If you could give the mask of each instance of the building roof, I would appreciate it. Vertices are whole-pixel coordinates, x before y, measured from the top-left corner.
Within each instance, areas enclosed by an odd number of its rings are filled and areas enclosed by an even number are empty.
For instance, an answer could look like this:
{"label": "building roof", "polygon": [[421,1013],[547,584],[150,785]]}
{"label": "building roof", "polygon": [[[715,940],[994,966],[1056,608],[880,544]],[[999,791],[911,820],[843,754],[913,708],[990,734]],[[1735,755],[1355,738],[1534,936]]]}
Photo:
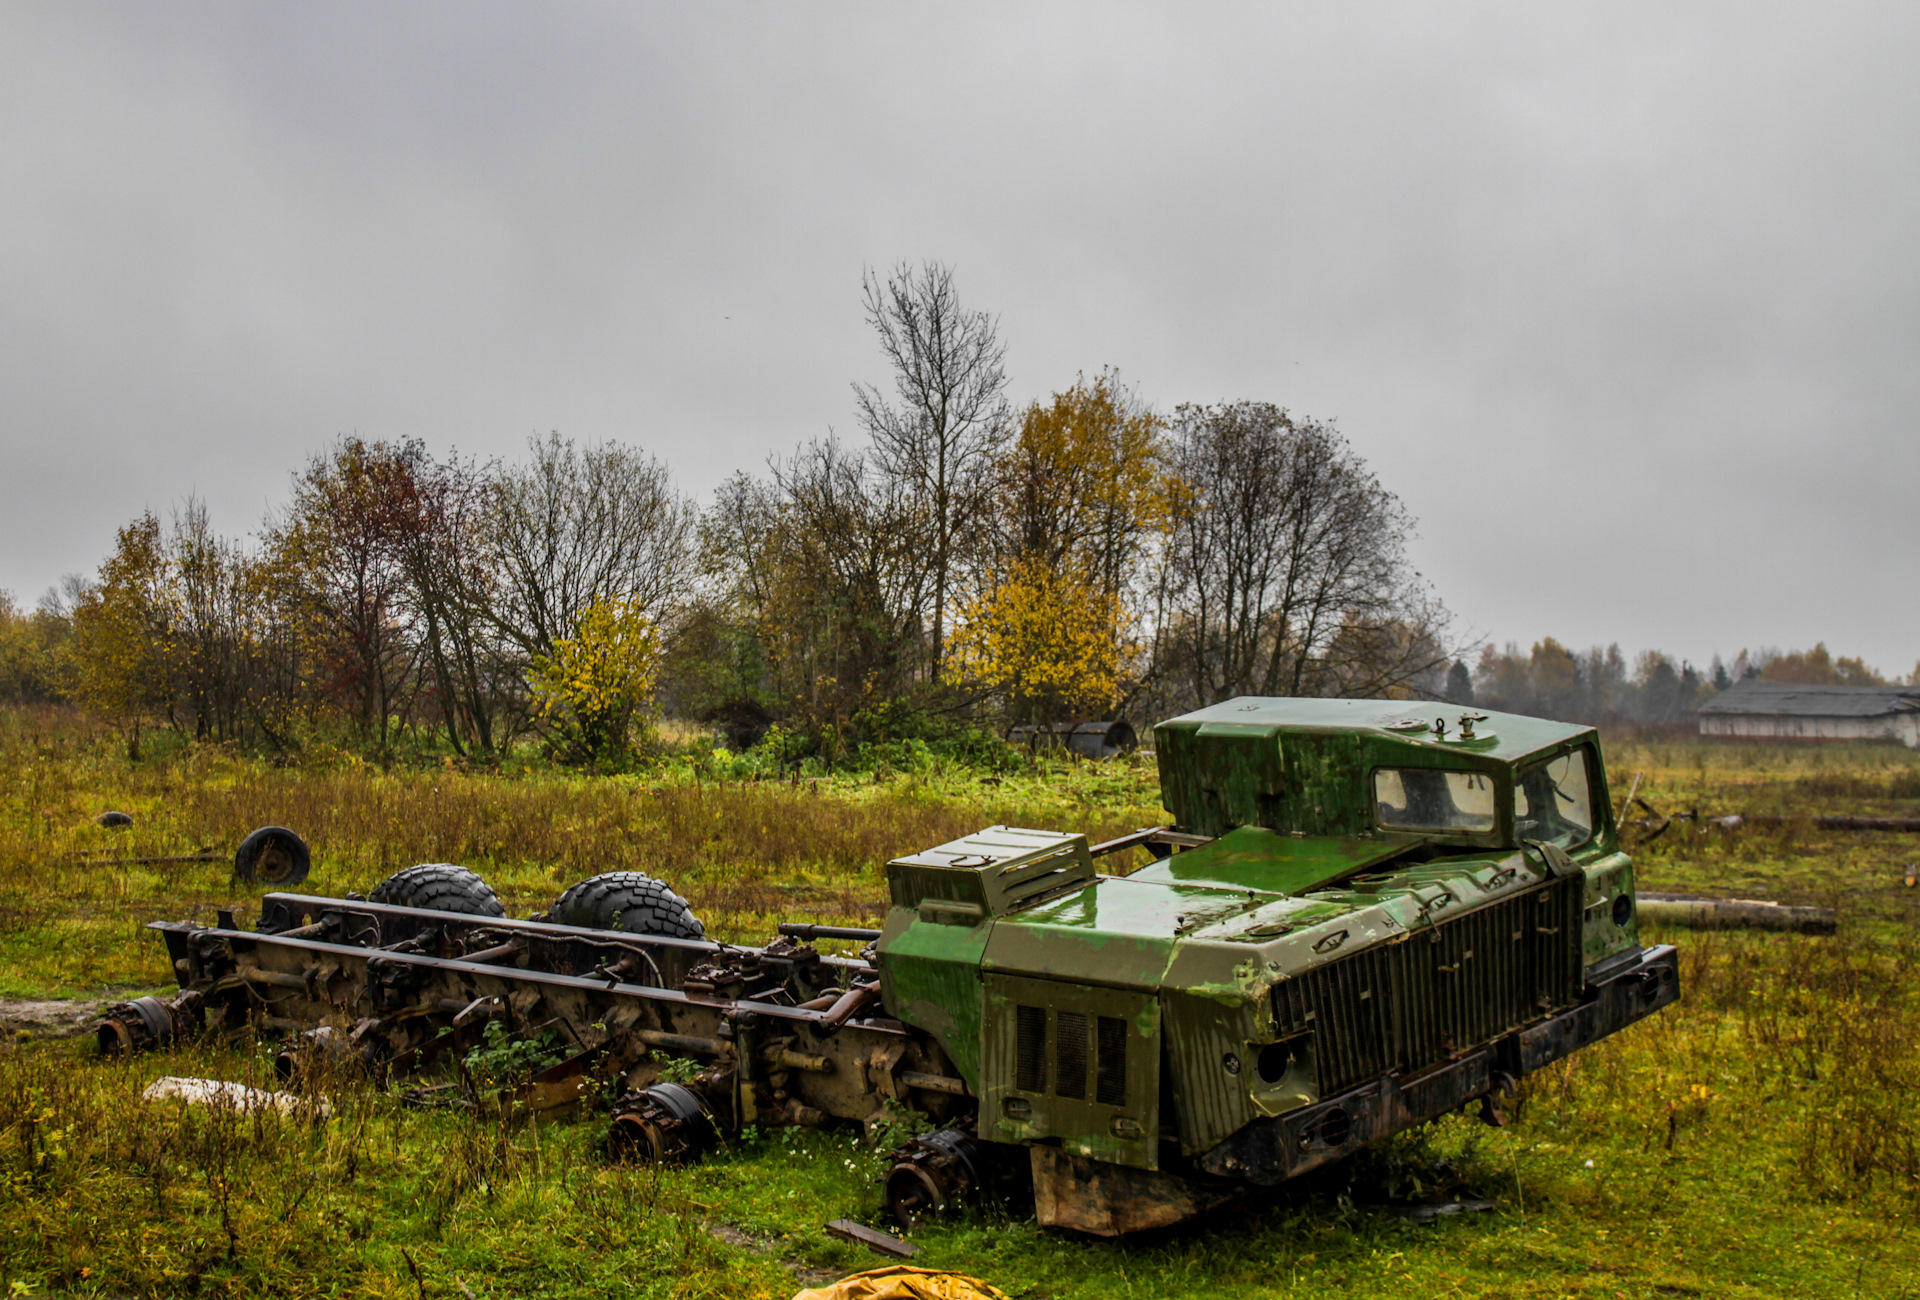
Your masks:
{"label": "building roof", "polygon": [[1773,683],[1751,678],[1736,683],[1699,707],[1698,714],[1866,718],[1920,711],[1920,688],[1895,686],[1867,687]]}

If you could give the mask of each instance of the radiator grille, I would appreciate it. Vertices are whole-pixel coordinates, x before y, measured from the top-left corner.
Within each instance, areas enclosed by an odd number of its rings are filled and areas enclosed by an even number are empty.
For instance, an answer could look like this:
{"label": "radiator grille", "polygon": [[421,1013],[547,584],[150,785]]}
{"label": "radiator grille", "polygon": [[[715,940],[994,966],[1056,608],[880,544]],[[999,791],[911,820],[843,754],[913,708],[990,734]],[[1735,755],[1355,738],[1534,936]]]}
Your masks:
{"label": "radiator grille", "polygon": [[1091,1081],[1095,1103],[1121,1107],[1127,1103],[1130,1022],[1124,1018],[1065,1011],[1053,1012],[1051,1053],[1048,1049],[1049,1016],[1045,1008],[1028,1005],[1016,1006],[1015,1089],[1037,1094],[1047,1092],[1048,1066],[1052,1065],[1052,1095],[1066,1100],[1086,1101]]}
{"label": "radiator grille", "polygon": [[1099,1104],[1119,1106],[1125,1104],[1127,1087],[1126,1066],[1128,1023],[1120,1018],[1102,1016],[1098,1018],[1096,1100]]}
{"label": "radiator grille", "polygon": [[1056,1096],[1083,1101],[1087,1090],[1088,1041],[1087,1017],[1082,1013],[1059,1011],[1057,1017]]}
{"label": "radiator grille", "polygon": [[1274,1014],[1282,1036],[1314,1029],[1322,1095],[1340,1092],[1390,1069],[1413,1074],[1536,1019],[1546,1011],[1570,1004],[1579,993],[1582,881],[1577,875],[1480,908],[1411,935],[1406,941],[1361,951],[1274,987]]}
{"label": "radiator grille", "polygon": [[1021,1091],[1038,1093],[1044,1090],[1046,1077],[1046,1038],[1047,1016],[1045,1008],[1020,1005],[1017,1010],[1016,1087]]}

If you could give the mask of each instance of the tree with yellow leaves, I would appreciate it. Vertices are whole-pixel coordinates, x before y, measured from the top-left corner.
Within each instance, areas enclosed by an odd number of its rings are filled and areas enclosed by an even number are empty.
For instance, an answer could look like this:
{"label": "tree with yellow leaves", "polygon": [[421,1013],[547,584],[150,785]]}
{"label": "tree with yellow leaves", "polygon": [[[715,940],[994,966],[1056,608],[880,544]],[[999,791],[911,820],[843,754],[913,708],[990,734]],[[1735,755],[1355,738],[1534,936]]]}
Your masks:
{"label": "tree with yellow leaves", "polygon": [[567,759],[599,764],[618,761],[629,753],[636,725],[653,697],[662,651],[656,627],[633,600],[596,596],[580,611],[571,636],[554,640],[552,652],[533,657],[529,676],[540,716],[554,728],[559,753]]}
{"label": "tree with yellow leaves", "polygon": [[1035,402],[1023,412],[1017,432],[995,465],[995,489],[1001,557],[1041,557],[1050,567],[1075,567],[1095,581],[1103,592],[1124,593],[1151,539],[1165,530],[1176,502],[1177,481],[1168,471],[1162,445],[1162,421],[1119,382],[1116,372],[1105,370],[1089,383],[1083,376],[1046,404]]}
{"label": "tree with yellow leaves", "polygon": [[1124,696],[1139,651],[1129,635],[1128,599],[1152,542],[1167,526],[1175,491],[1160,446],[1161,422],[1108,371],[1028,407],[994,468],[995,552],[979,572],[971,597],[962,603],[947,677],[1001,694],[1015,719],[1043,721],[1103,715]]}
{"label": "tree with yellow leaves", "polygon": [[113,721],[125,735],[129,756],[138,758],[142,725],[151,714],[165,711],[171,699],[176,594],[160,521],[149,511],[117,531],[115,551],[101,567],[99,582],[85,593],[73,613],[75,638],[67,693],[84,707]]}
{"label": "tree with yellow leaves", "polygon": [[1126,637],[1126,615],[1119,594],[1106,590],[1099,577],[1073,565],[1055,565],[1036,555],[1015,558],[965,606],[951,645],[950,675],[957,681],[969,681],[1003,694],[1015,718],[1052,720],[1064,716],[1087,717],[1106,713],[1121,693],[1125,673],[1138,648]]}

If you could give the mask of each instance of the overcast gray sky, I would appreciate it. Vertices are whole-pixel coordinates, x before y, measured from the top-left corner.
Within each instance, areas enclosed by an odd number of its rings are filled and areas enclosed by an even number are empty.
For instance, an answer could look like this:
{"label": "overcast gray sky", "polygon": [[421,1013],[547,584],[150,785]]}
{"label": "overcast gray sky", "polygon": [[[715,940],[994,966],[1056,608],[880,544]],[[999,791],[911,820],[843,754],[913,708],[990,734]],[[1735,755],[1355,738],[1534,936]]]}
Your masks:
{"label": "overcast gray sky", "polygon": [[1110,364],[1156,405],[1257,398],[1334,421],[1421,521],[1415,557],[1469,633],[1708,654],[1816,641],[1903,675],[1919,659],[1920,155],[1920,6],[1889,4],[922,5],[30,4],[0,6],[0,585],[29,602],[64,572],[94,570],[126,519],[201,495],[222,532],[250,533],[304,459],[344,432],[510,458],[540,429],[652,448],[703,501],[723,475],[833,428],[852,431],[850,381],[887,379],[859,306],[861,268],[926,258],[951,264],[966,302],[999,314],[1015,397],[1028,401]]}

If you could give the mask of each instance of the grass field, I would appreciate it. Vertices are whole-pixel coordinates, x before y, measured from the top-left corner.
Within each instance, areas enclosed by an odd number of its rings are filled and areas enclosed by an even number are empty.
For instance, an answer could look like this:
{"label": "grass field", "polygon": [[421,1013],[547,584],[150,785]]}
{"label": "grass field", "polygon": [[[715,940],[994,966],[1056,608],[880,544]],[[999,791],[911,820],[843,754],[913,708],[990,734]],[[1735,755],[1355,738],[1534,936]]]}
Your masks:
{"label": "grass field", "polygon": [[[1069,1238],[984,1210],[920,1230],[921,1264],[967,1270],[1022,1298],[1345,1294],[1355,1296],[1920,1296],[1920,1002],[1912,988],[1920,894],[1901,885],[1920,836],[1815,831],[1801,821],[1731,833],[1672,830],[1637,853],[1642,887],[1821,903],[1841,910],[1838,936],[1660,933],[1683,949],[1683,1003],[1533,1079],[1508,1129],[1452,1118],[1360,1160],[1346,1175],[1256,1202],[1206,1225],[1112,1244]],[[30,1039],[0,1047],[0,1295],[790,1296],[802,1283],[879,1263],[820,1232],[827,1219],[876,1215],[880,1158],[848,1134],[769,1132],[683,1171],[640,1171],[605,1165],[594,1120],[518,1125],[400,1108],[386,1095],[342,1084],[328,1122],[140,1102],[139,1090],[162,1073],[259,1080],[266,1059],[259,1049],[97,1061],[78,1042]],[[60,712],[0,712],[0,998],[94,998],[160,990],[166,973],[160,945],[139,927],[153,917],[210,921],[218,907],[251,910],[219,864],[113,866],[82,855],[154,856],[230,848],[253,825],[286,823],[315,845],[314,893],[362,889],[413,861],[459,860],[486,874],[517,914],[544,907],[567,883],[624,866],[669,878],[722,937],[764,942],[780,918],[871,924],[882,911],[884,860],[993,821],[1114,833],[1161,820],[1151,763],[1070,766],[993,778],[936,766],[797,786],[682,777],[588,779],[547,772],[378,771],[351,762],[283,769],[207,749],[129,767],[116,740]],[[1920,757],[1891,747],[1736,748],[1679,740],[1609,745],[1616,800],[1638,771],[1641,795],[1662,811],[1920,812]],[[1494,1211],[1418,1224],[1381,1208],[1439,1194],[1493,1200]],[[108,833],[90,820],[108,806],[133,814],[133,829]]]}

